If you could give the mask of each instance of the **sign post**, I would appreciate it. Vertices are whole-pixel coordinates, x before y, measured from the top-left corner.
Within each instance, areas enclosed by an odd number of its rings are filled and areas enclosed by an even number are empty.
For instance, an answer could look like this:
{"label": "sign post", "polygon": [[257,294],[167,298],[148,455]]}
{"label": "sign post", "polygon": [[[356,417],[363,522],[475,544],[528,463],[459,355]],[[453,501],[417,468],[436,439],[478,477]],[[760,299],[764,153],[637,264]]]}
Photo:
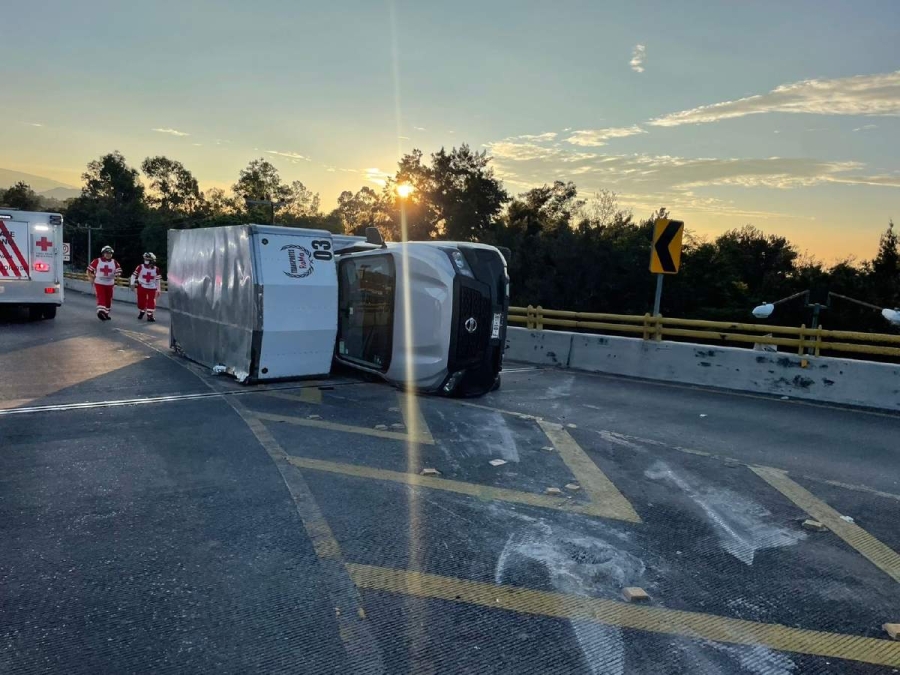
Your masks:
{"label": "sign post", "polygon": [[651,250],[650,271],[658,276],[654,303],[653,316],[659,316],[664,274],[678,274],[680,265],[684,227],[683,221],[670,220],[666,218],[660,218],[655,223]]}

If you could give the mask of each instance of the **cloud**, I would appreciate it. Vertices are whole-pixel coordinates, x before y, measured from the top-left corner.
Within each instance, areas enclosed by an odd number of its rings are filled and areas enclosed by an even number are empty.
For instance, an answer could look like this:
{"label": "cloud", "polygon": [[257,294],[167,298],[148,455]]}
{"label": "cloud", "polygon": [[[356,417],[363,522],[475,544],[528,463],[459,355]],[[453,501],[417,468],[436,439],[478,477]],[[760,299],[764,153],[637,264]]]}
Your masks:
{"label": "cloud", "polygon": [[292,163],[296,164],[300,161],[311,161],[310,158],[293,152],[286,152],[271,150],[267,150],[266,153],[287,159]]}
{"label": "cloud", "polygon": [[546,142],[555,140],[558,134],[555,132],[546,132],[541,134],[527,134],[514,137],[506,140],[511,140],[515,139],[527,141]]}
{"label": "cloud", "polygon": [[365,179],[368,181],[383,187],[387,184],[387,179],[391,177],[391,175],[376,168],[369,168],[365,170]]}
{"label": "cloud", "polygon": [[172,135],[178,137],[186,137],[190,135],[190,134],[170,128],[154,128],[150,131],[166,134]]}
{"label": "cloud", "polygon": [[670,114],[650,121],[653,126],[670,127],[688,124],[708,123],[750,115],[776,112],[837,115],[900,116],[900,70],[892,73],[857,76],[827,80],[808,80],[779,86],[768,93],[709,105]]}
{"label": "cloud", "polygon": [[426,128],[418,126],[414,126],[413,129],[416,131],[426,131]]}
{"label": "cloud", "polygon": [[192,145],[196,147],[202,147],[202,144],[200,143],[193,143]]}
{"label": "cloud", "polygon": [[855,132],[864,131],[877,129],[878,128],[876,124],[867,124],[857,128],[855,128],[851,131]]}
{"label": "cloud", "polygon": [[410,140],[410,137],[406,136],[398,136],[397,138],[400,140]]}
{"label": "cloud", "polygon": [[567,142],[574,145],[589,147],[597,147],[605,145],[609,139],[620,138],[646,133],[639,125],[634,125],[630,127],[612,128],[589,130],[579,130],[572,133]]}
{"label": "cloud", "polygon": [[632,70],[638,73],[643,73],[644,69],[643,65],[645,61],[646,53],[646,46],[638,44],[633,48],[632,57],[630,64]]}
{"label": "cloud", "polygon": [[554,148],[543,146],[533,143],[522,143],[508,140],[485,144],[488,152],[496,158],[514,161],[526,161],[540,159],[549,159],[560,155],[560,151]]}
{"label": "cloud", "polygon": [[349,173],[358,173],[357,169],[341,168],[337,169],[342,172]]}
{"label": "cloud", "polygon": [[22,122],[22,124],[33,127],[39,128],[45,126],[41,123],[27,122]]}

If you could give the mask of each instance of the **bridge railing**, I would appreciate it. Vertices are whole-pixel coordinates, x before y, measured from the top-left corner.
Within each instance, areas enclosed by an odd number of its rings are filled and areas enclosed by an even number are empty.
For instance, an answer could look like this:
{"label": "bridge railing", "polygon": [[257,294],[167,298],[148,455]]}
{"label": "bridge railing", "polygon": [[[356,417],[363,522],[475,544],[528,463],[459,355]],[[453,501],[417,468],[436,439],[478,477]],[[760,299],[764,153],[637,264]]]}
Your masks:
{"label": "bridge railing", "polygon": [[[66,272],[64,276],[71,279],[83,281],[90,281],[90,277],[85,273],[80,273]],[[115,285],[121,287],[128,287],[130,277],[126,276],[115,278]],[[168,289],[167,281],[163,280],[161,282],[161,291],[166,292]]]}
{"label": "bridge railing", "polygon": [[561,329],[640,336],[644,340],[660,341],[666,338],[686,338],[706,344],[728,344],[769,345],[796,350],[798,354],[810,353],[819,356],[823,351],[896,357],[900,357],[900,335],[846,331],[825,330],[821,325],[814,329],[805,326],[791,327],[762,324],[751,324],[672,318],[660,316],[578,312],[546,309],[530,305],[526,307],[509,307],[509,324],[519,324],[532,330]]}

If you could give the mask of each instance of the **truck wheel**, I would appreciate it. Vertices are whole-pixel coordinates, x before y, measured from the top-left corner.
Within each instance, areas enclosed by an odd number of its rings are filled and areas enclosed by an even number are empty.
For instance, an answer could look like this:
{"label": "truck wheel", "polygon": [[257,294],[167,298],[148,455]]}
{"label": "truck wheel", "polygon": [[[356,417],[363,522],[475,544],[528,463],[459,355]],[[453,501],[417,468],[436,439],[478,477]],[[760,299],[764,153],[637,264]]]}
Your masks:
{"label": "truck wheel", "polygon": [[57,313],[57,306],[53,305],[50,305],[43,308],[42,315],[44,319],[51,320],[55,318]]}
{"label": "truck wheel", "polygon": [[28,308],[29,321],[40,321],[43,317],[43,312],[42,307],[38,306],[32,306]]}

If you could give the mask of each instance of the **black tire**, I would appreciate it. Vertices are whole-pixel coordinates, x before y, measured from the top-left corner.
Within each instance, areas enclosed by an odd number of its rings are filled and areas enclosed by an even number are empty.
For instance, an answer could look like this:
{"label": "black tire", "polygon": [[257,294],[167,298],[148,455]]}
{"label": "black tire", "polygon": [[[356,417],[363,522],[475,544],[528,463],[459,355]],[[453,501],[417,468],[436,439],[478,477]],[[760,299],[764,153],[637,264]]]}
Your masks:
{"label": "black tire", "polygon": [[43,317],[42,307],[38,306],[31,306],[28,308],[29,320],[34,321],[40,321]]}
{"label": "black tire", "polygon": [[57,312],[58,307],[55,305],[50,305],[44,307],[42,311],[42,315],[44,319],[49,320],[55,319]]}

